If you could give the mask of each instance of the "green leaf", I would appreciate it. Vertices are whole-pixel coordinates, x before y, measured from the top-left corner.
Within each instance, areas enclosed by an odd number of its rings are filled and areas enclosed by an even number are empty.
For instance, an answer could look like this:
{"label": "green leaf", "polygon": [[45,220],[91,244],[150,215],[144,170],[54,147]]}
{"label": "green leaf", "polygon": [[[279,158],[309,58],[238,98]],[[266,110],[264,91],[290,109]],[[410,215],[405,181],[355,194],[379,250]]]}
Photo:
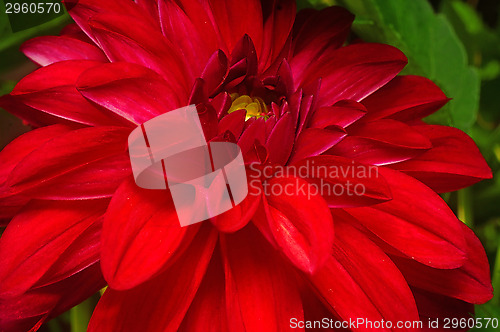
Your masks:
{"label": "green leaf", "polygon": [[425,0],[402,1],[398,0],[329,0],[330,4],[338,4],[348,9],[356,15],[353,27],[354,32],[364,40],[370,42],[378,42],[390,44],[402,50],[408,58],[409,64],[403,73],[421,75],[435,81],[452,100],[440,111],[430,117],[428,121],[452,125],[464,130],[470,128],[475,121],[478,109],[480,82],[476,70],[468,65],[467,55],[463,45],[455,33],[447,19],[442,15],[435,13],[429,3]]}
{"label": "green leaf", "polygon": [[[475,305],[475,312],[476,310],[475,317],[477,318],[481,318],[481,323],[484,325],[480,328],[474,328],[470,331],[498,331],[498,326],[500,319],[500,307],[490,302],[482,305]],[[488,321],[489,326],[485,327]],[[494,325],[492,324],[494,321]]]}

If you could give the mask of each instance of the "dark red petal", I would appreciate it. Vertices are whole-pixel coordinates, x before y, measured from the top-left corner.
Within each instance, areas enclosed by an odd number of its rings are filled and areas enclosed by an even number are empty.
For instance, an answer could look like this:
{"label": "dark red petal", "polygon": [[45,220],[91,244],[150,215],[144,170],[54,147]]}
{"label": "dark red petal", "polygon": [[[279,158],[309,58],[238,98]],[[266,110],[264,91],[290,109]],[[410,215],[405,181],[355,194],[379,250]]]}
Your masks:
{"label": "dark red petal", "polygon": [[268,332],[289,330],[290,318],[295,317],[299,320],[303,320],[303,311],[300,296],[294,275],[290,269],[283,264],[282,260],[273,249],[258,232],[255,228],[249,226],[242,231],[221,237],[221,245],[224,261],[226,280],[226,297],[227,315],[229,331]]}
{"label": "dark red petal", "polygon": [[403,161],[417,156],[421,154],[432,147],[430,140],[418,131],[407,125],[398,121],[386,119],[360,123],[365,119],[348,128],[349,135],[341,142],[332,148],[328,153],[330,154],[339,155],[356,160],[363,163],[378,165],[383,165]]}
{"label": "dark red petal", "polygon": [[142,66],[124,62],[119,62],[97,66],[84,72],[79,78],[77,82],[77,88],[83,96],[135,124],[141,124],[156,116],[180,107],[183,105],[179,98],[163,79],[153,71],[147,68]]}
{"label": "dark red petal", "polygon": [[[124,174],[121,169],[111,169],[101,166],[117,164],[109,164],[110,158],[117,155],[124,155],[127,147],[128,129],[113,127],[92,127],[72,131],[50,140],[33,151],[20,162],[10,174],[8,184],[14,191],[19,192],[36,189],[56,183],[61,179],[72,179],[76,181],[69,183],[62,183],[63,187],[69,188],[76,183],[85,185],[85,180],[76,176],[80,169],[91,176],[89,180],[89,188],[99,191],[99,186],[95,183],[101,183],[108,188],[113,188]],[[100,179],[94,172],[104,169],[111,176],[117,176],[111,182],[108,177]],[[64,198],[68,196],[54,188],[51,192]],[[85,186],[83,186],[78,193],[86,194]],[[74,197],[75,193],[68,192],[69,197]],[[91,196],[97,193],[93,192]]]}
{"label": "dark red petal", "polygon": [[338,48],[344,43],[349,33],[354,16],[342,7],[328,7],[323,10],[312,13],[301,27],[297,34],[293,39],[293,57],[290,64],[295,71],[305,70],[312,62],[316,61],[322,55]]}
{"label": "dark red petal", "polygon": [[[45,113],[64,119],[82,124],[93,125],[109,125],[117,122],[102,110],[97,108],[80,95],[76,89],[75,84],[80,74],[86,70],[102,63],[88,60],[69,60],[55,63],[46,67],[43,67],[24,77],[16,86],[11,94],[11,98],[19,103],[23,104],[36,110]],[[13,113],[17,114],[15,108]]]}
{"label": "dark red petal", "polygon": [[406,122],[419,119],[431,114],[443,106],[449,100],[439,87],[427,78],[407,75],[409,76],[398,76],[376,92],[368,97],[362,102],[368,110],[366,118],[372,120],[374,119],[387,118],[395,119]]}
{"label": "dark red petal", "polygon": [[320,109],[315,110],[309,122],[309,126],[315,128],[324,128],[333,125],[339,126],[344,128],[352,124],[361,118],[367,113],[366,108],[362,104],[349,100],[343,100],[336,103],[332,106],[319,108]]}
{"label": "dark red petal", "polygon": [[270,163],[285,164],[289,158],[293,148],[295,133],[296,125],[290,112],[287,112],[279,119],[267,138],[266,147],[269,153],[269,159]]}
{"label": "dark red petal", "polygon": [[201,78],[205,81],[206,87],[210,96],[214,95],[222,84],[228,73],[228,68],[229,64],[226,56],[223,52],[219,50],[213,54],[208,60],[201,74]]}
{"label": "dark red petal", "polygon": [[31,39],[23,43],[20,50],[29,58],[36,63],[42,66],[46,66],[53,63],[68,60],[91,60],[103,62],[107,62],[108,60],[104,53],[96,46],[78,39],[65,36],[44,36]]}
{"label": "dark red petal", "polygon": [[308,128],[303,130],[299,135],[295,143],[289,162],[291,163],[305,158],[319,155],[328,150],[340,142],[348,134],[343,128],[335,126],[330,126],[324,129],[316,128]]}
{"label": "dark red petal", "polygon": [[[32,286],[49,270],[62,254],[66,252],[82,233],[100,218],[104,213],[108,202],[104,200],[100,201],[38,201],[30,203],[11,221],[0,239],[0,293],[3,298],[18,296],[26,291]],[[72,255],[71,259],[79,259]]]}
{"label": "dark red petal", "polygon": [[[242,152],[244,157],[253,147],[255,142],[258,141],[261,145],[265,145],[265,121],[262,117],[249,124],[248,126],[243,132],[238,142],[238,144]],[[249,121],[246,121],[247,125]],[[247,159],[244,160],[247,162]]]}
{"label": "dark red petal", "polygon": [[267,196],[268,206],[263,217],[267,219],[272,236],[279,248],[290,260],[295,266],[304,271],[310,273],[321,267],[331,254],[331,247],[333,240],[333,222],[327,204],[315,188],[311,188],[309,183],[297,177],[287,176],[277,176],[264,185],[264,192]]}
{"label": "dark red petal", "polygon": [[429,150],[418,156],[410,160],[390,166],[414,177],[438,192],[445,192],[454,191],[471,185],[479,181],[493,177],[491,171],[474,142],[468,135],[458,129],[450,127],[434,125],[425,125],[413,127],[431,140],[433,147]]}
{"label": "dark red petal", "polygon": [[95,309],[88,328],[88,332],[115,331],[113,332],[141,331],[156,332],[177,331],[200,285],[210,261],[217,238],[217,233],[211,225],[204,224],[185,253],[171,266],[163,273],[143,284],[126,291],[118,291],[108,288]]}
{"label": "dark red petal", "polygon": [[471,303],[477,304],[484,303],[491,299],[493,295],[493,290],[491,283],[489,264],[483,246],[472,230],[462,223],[461,229],[461,233],[464,234],[467,242],[467,257],[463,265],[456,269],[448,269],[442,270],[429,267],[411,260],[396,256],[391,257],[411,285],[432,292],[459,299]]}
{"label": "dark red petal", "polygon": [[169,191],[144,190],[138,187],[132,179],[128,179],[115,193],[105,216],[102,239],[102,255],[101,262],[104,276],[111,287],[119,290],[132,288],[151,278],[161,270],[177,253],[182,247],[183,240],[190,240],[199,226],[181,227]]}
{"label": "dark red petal", "polygon": [[442,199],[432,190],[413,178],[402,173],[384,168],[379,168],[380,173],[388,183],[392,192],[393,200],[369,207],[346,209],[347,212],[353,216],[381,239],[413,259],[426,265],[438,268],[456,268],[462,265],[465,259],[466,244],[461,227],[461,223]]}
{"label": "dark red petal", "polygon": [[320,106],[330,105],[342,99],[351,99],[357,101],[361,100],[383,86],[400,72],[407,63],[407,60],[401,51],[391,46],[380,44],[363,43],[342,47],[326,55],[314,63],[310,67],[305,70],[303,75],[299,72],[294,72],[294,77],[300,86],[304,86],[316,80],[320,77],[322,78],[320,93]]}
{"label": "dark red petal", "polygon": [[355,320],[361,317],[372,322],[382,320],[395,322],[400,321],[411,321],[418,320],[418,312],[411,292],[403,276],[381,249],[372,242],[362,233],[345,220],[336,217],[335,222],[336,231],[332,257],[327,262],[325,266],[310,277],[310,279],[322,297],[343,320]]}
{"label": "dark red petal", "polygon": [[272,1],[263,1],[264,26],[262,46],[262,50],[259,57],[259,69],[262,71],[271,65],[276,59],[280,59],[282,52],[286,47],[286,43],[292,29],[296,13],[296,5],[295,1],[289,0],[272,0]]}
{"label": "dark red petal", "polygon": [[233,134],[236,139],[239,139],[244,127],[245,123],[246,111],[245,109],[241,109],[233,112],[224,116],[220,121],[218,126],[218,130],[219,134],[222,134],[229,130]]}
{"label": "dark red petal", "polygon": [[343,157],[322,155],[305,159],[290,165],[296,170],[300,176],[316,186],[325,200],[330,208],[342,208],[364,206],[375,204],[390,200],[392,196],[390,188],[383,176],[379,174],[379,168],[376,166],[362,164]]}
{"label": "dark red petal", "polygon": [[[472,324],[471,320],[474,314],[474,305],[463,301],[440,295],[424,291],[417,288],[412,288],[412,292],[416,301],[420,316],[423,323],[423,327],[422,331],[426,331],[430,332],[435,331],[450,331],[449,327],[450,323],[446,324],[448,321],[452,322],[457,321],[460,328],[460,321],[468,322],[465,326]],[[458,329],[458,328],[453,331],[468,331],[469,328]],[[429,326],[430,321],[432,321],[433,326]]]}

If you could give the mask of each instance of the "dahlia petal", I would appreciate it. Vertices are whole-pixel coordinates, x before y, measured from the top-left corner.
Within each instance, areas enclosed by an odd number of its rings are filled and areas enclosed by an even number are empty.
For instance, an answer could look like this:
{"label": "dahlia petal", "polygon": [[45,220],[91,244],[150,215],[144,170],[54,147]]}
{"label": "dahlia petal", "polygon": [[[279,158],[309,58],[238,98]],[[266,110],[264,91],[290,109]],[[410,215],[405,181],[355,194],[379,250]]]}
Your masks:
{"label": "dahlia petal", "polygon": [[164,36],[170,40],[182,54],[186,58],[186,63],[191,64],[187,67],[193,77],[199,77],[203,70],[203,66],[211,56],[217,49],[206,44],[204,40],[196,28],[187,15],[175,1],[167,0],[158,0],[159,18]]}
{"label": "dahlia petal", "polygon": [[100,245],[101,241],[102,219],[104,218],[99,218],[86,229],[72,242],[68,248],[57,260],[43,276],[38,280],[34,286],[34,288],[38,288],[53,284],[69,278],[82,271],[94,265],[99,265],[99,261],[101,256]]}
{"label": "dahlia petal", "polygon": [[[20,103],[37,110],[36,112],[42,112],[71,121],[88,125],[111,125],[115,121],[102,110],[96,108],[78,93],[75,87],[75,83],[79,75],[86,70],[100,64],[100,62],[87,60],[70,60],[55,63],[37,70],[23,78],[16,86],[10,95],[13,100]],[[17,114],[15,108],[12,114]],[[5,108],[10,111],[10,108]]]}
{"label": "dahlia petal", "polygon": [[93,17],[90,23],[93,35],[97,38],[101,47],[105,53],[112,62],[122,61],[137,64],[151,69],[160,74],[170,87],[178,94],[180,99],[186,99],[191,86],[194,81],[194,76],[189,82],[185,66],[181,56],[176,49],[160,32],[141,21],[135,21],[133,26],[130,25],[130,17],[111,14],[101,14]]}
{"label": "dahlia petal", "polygon": [[154,332],[177,331],[204,277],[217,240],[217,233],[211,225],[205,224],[201,228],[189,247],[177,261],[164,272],[143,284],[126,291],[119,291],[109,288],[105,292],[94,311],[88,328],[88,332],[103,331],[147,331]]}
{"label": "dahlia petal", "polygon": [[460,267],[464,263],[466,245],[460,222],[447,205],[435,192],[418,181],[402,173],[385,168],[379,168],[380,173],[388,183],[392,192],[393,200],[369,207],[349,208],[345,210],[381,239],[414,260],[431,267],[448,269]]}
{"label": "dahlia petal", "polygon": [[407,75],[409,76],[397,76],[383,87],[362,101],[368,111],[366,118],[371,120],[383,118],[389,118],[407,122],[420,119],[429,115],[441,108],[449,100],[437,85],[425,77]]}
{"label": "dahlia petal", "polygon": [[361,100],[383,86],[398,74],[407,63],[407,59],[402,52],[391,46],[379,44],[362,43],[364,44],[355,44],[340,48],[326,55],[315,62],[305,70],[303,74],[298,71],[294,71],[294,77],[299,86],[303,86],[314,81],[319,77],[323,77],[320,92],[320,106],[330,105],[342,99],[351,99],[357,101]]}
{"label": "dahlia petal", "polygon": [[226,302],[228,325],[230,331],[283,331],[289,329],[291,317],[295,317],[299,320],[303,320],[303,308],[294,275],[283,263],[281,259],[255,228],[248,227],[239,232],[221,237],[221,247],[224,259],[226,282]]}
{"label": "dahlia petal", "polygon": [[43,36],[31,39],[23,43],[21,47],[21,51],[34,62],[42,66],[46,66],[53,63],[68,60],[90,60],[102,62],[107,62],[108,60],[104,53],[96,46],[77,39],[64,36]]}
{"label": "dahlia petal", "polygon": [[[420,316],[422,322],[428,322],[430,319],[434,321],[438,318],[439,328],[433,328],[424,323],[422,331],[426,331],[430,332],[435,331],[447,331],[450,329],[443,327],[448,319],[452,319],[467,320],[474,316],[474,305],[470,303],[433,293],[427,292],[417,288],[412,288],[412,292],[416,301]],[[462,329],[453,329],[457,331],[468,331],[470,328],[464,328]]]}
{"label": "dahlia petal", "polygon": [[206,273],[193,301],[188,310],[185,316],[179,331],[190,332],[195,331],[218,332],[228,332],[226,313],[225,296],[225,288],[224,271],[220,252],[215,251]]}
{"label": "dahlia petal", "polygon": [[290,163],[309,157],[319,155],[328,150],[340,142],[347,134],[343,128],[335,126],[330,126],[324,129],[314,128],[308,128],[303,130],[298,137],[296,141],[289,161]]}
{"label": "dahlia petal", "polygon": [[230,131],[236,139],[239,139],[244,127],[245,123],[246,111],[245,109],[241,109],[233,112],[224,116],[220,121],[218,126],[218,130],[219,134],[225,133],[226,131]]}
{"label": "dahlia petal", "polygon": [[379,321],[383,319],[387,321],[415,321],[419,318],[417,309],[411,292],[403,276],[396,267],[377,245],[372,242],[362,233],[345,220],[336,217],[335,222],[335,241],[333,247],[333,254],[324,267],[309,277],[321,296],[338,315],[344,320],[355,320],[362,317],[369,321]]}
{"label": "dahlia petal", "polygon": [[151,26],[155,26],[148,13],[141,11],[139,6],[135,2],[131,2],[126,0],[108,1],[104,2],[99,0],[63,0],[71,17],[86,34],[90,38],[98,45],[97,39],[94,36],[89,25],[90,19],[97,14],[107,13],[111,13],[129,16],[131,20],[144,22],[150,24]]}
{"label": "dahlia petal", "polygon": [[129,289],[146,281],[158,273],[164,266],[181,252],[183,241],[191,239],[197,229],[197,226],[181,227],[170,194],[166,191],[160,192],[138,188],[131,178],[122,184],[113,197],[105,216],[103,228],[102,243],[102,254],[101,263],[104,276],[110,287],[120,290]]}
{"label": "dahlia petal", "polygon": [[330,154],[339,155],[356,160],[363,163],[377,165],[384,165],[399,162],[413,158],[421,154],[432,147],[432,143],[427,137],[411,127],[401,122],[389,119],[385,119],[366,122],[363,120],[348,128],[348,136],[341,142],[332,148],[328,153]]}
{"label": "dahlia petal", "polygon": [[291,65],[294,71],[301,71],[307,68],[312,63],[318,59],[321,55],[341,47],[347,38],[352,23],[355,16],[343,8],[334,6],[326,8],[320,11],[316,11],[310,14],[308,18],[294,37],[293,48],[294,55],[291,61]]}
{"label": "dahlia petal", "polygon": [[100,272],[98,264],[95,264],[67,279],[52,285],[31,290],[20,296],[12,299],[4,300],[0,300],[0,327],[3,332],[34,331],[38,330],[43,322],[64,312],[96,293],[100,289],[104,287],[105,283]]}
{"label": "dahlia petal", "polygon": [[[265,122],[264,118],[260,118],[248,125],[248,126],[244,131],[239,139],[238,144],[244,156],[249,151],[253,148],[255,142],[257,141],[264,146],[265,142]],[[250,121],[246,121],[247,124]],[[245,159],[246,163],[248,161]]]}
{"label": "dahlia petal", "polygon": [[[47,201],[37,201],[29,204],[11,221],[0,239],[0,298],[11,298],[22,294],[32,286],[50,269],[60,256],[68,250],[73,242],[91,225],[101,216],[103,215],[107,205],[108,201],[69,201],[65,202]],[[71,259],[78,259],[76,256]]]}
{"label": "dahlia petal", "polygon": [[307,170],[304,174],[299,174],[302,178],[315,185],[318,189],[330,208],[341,208],[365,206],[376,204],[390,200],[392,196],[390,188],[383,176],[379,174],[379,168],[375,166],[362,164],[349,159],[338,156],[334,156],[322,155],[301,160],[292,164],[292,167],[300,171]]}
{"label": "dahlia petal", "polygon": [[248,188],[248,193],[245,199],[240,203],[231,209],[215,217],[211,218],[211,222],[216,226],[219,231],[226,232],[235,232],[247,225],[247,224],[254,215],[261,201],[262,186],[251,166],[246,169],[247,174]]}
{"label": "dahlia petal", "polygon": [[150,69],[134,64],[122,62],[97,66],[86,71],[80,76],[76,84],[79,91],[84,97],[101,106],[112,111],[121,117],[135,124],[141,124],[154,117],[171,110],[179,108],[182,104],[179,98],[170,87],[160,76]]}
{"label": "dahlia petal", "polygon": [[463,265],[456,269],[447,269],[443,270],[429,267],[411,260],[397,256],[391,256],[392,259],[404,275],[410,285],[435,293],[462,300],[470,303],[479,304],[484,303],[491,299],[493,295],[488,261],[483,246],[472,230],[468,228],[465,224],[462,223],[460,232],[465,236],[467,243],[466,247],[467,257]]}
{"label": "dahlia petal", "polygon": [[278,121],[267,138],[266,147],[269,152],[269,159],[270,163],[285,164],[289,158],[292,151],[293,146],[294,142],[294,135],[296,128],[296,123],[294,123],[291,113],[287,112]]}
{"label": "dahlia petal", "polygon": [[223,52],[219,50],[210,57],[206,63],[206,65],[201,74],[201,78],[206,82],[208,93],[211,96],[217,92],[218,88],[222,85],[227,73],[229,65],[228,60],[226,56]]}
{"label": "dahlia petal", "polygon": [[251,0],[243,2],[236,0],[207,0],[215,21],[222,37],[228,50],[232,50],[244,35],[248,34],[250,38],[254,41],[258,55],[261,49],[263,34],[263,26],[261,22],[263,22],[261,3],[257,0]]}
{"label": "dahlia petal", "polygon": [[291,0],[274,0],[272,1],[263,2],[264,25],[262,47],[259,58],[259,70],[263,71],[271,65],[277,59],[281,59],[282,51],[287,47],[286,42],[289,37],[291,31],[294,23],[296,12],[296,2]]}
{"label": "dahlia petal", "polygon": [[319,108],[314,111],[309,122],[309,126],[315,128],[324,128],[333,125],[339,126],[344,128],[354,123],[366,115],[366,108],[362,104],[349,100],[343,100],[336,103],[332,106]]}
{"label": "dahlia petal", "polygon": [[[124,164],[124,158],[118,159],[121,163],[113,163],[114,159],[118,155],[124,156],[127,148],[128,129],[113,127],[92,127],[75,130],[48,141],[30,153],[14,168],[9,177],[7,185],[15,192],[22,192],[35,189],[41,191],[42,186],[50,186],[54,183],[60,183],[65,188],[74,188],[76,192],[66,194],[55,187],[48,190],[48,195],[54,194],[72,198],[76,194],[80,193],[91,196],[95,195],[99,196],[107,188],[113,189],[122,176],[128,172],[128,164]],[[100,178],[97,173],[103,170],[111,176],[116,176],[116,179]],[[83,170],[84,174],[90,175],[89,182],[77,176],[78,170]],[[118,165],[127,165],[125,170],[109,168]],[[76,188],[78,184],[84,185],[87,183],[89,187]],[[60,182],[62,178],[73,181],[68,183]],[[103,185],[103,189],[99,189],[99,183]]]}
{"label": "dahlia petal", "polygon": [[[290,260],[296,267],[308,273],[312,273],[324,264],[330,255],[333,241],[333,222],[327,205],[323,198],[317,193],[313,193],[305,180],[290,176],[279,176],[270,180],[266,190],[268,205],[268,210],[265,217],[271,231],[272,236],[279,248]],[[280,188],[280,193],[275,193],[275,188]]]}
{"label": "dahlia petal", "polygon": [[457,190],[471,185],[479,181],[493,177],[491,171],[473,140],[466,134],[458,129],[450,127],[434,125],[415,126],[413,128],[429,138],[433,147],[429,150],[418,156],[410,160],[392,165],[391,167],[399,170],[421,181],[433,189],[438,192],[448,192]]}

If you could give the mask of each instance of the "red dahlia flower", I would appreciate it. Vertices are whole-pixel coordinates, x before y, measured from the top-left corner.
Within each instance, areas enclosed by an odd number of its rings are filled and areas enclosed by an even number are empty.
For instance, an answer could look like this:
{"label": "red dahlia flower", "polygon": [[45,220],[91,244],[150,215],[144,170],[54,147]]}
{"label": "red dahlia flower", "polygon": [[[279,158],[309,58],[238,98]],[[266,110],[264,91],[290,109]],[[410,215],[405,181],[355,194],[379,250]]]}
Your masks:
{"label": "red dahlia flower", "polygon": [[[469,228],[457,219],[438,193],[457,190],[492,175],[476,146],[465,133],[450,127],[425,124],[421,119],[442,107],[449,100],[433,82],[418,76],[396,76],[408,62],[402,53],[389,45],[362,43],[344,46],[354,16],[340,7],[296,12],[294,1],[172,0],[80,0],[69,12],[77,24],[66,27],[60,36],[38,37],[23,44],[22,51],[41,67],[21,80],[11,94],[1,97],[0,105],[35,128],[12,142],[0,153],[0,217],[7,227],[0,240],[0,330],[5,331],[36,330],[42,322],[65,311],[108,284],[90,322],[89,331],[287,331],[295,322],[325,318],[337,321],[361,318],[371,321],[414,321],[437,317],[466,317],[474,304],[486,302],[492,295],[488,263],[480,242]],[[139,189],[132,179],[126,139],[134,128],[157,115],[191,104],[197,104],[206,140],[236,142],[241,149],[247,166],[250,194],[240,205],[217,217],[188,227],[180,227],[169,192]],[[354,196],[348,192],[307,192],[299,189],[321,184],[362,187]],[[342,170],[351,168],[376,170],[377,177],[342,171],[336,176],[313,171],[312,167]],[[278,171],[306,166],[308,174]],[[274,186],[290,189],[287,193],[262,190]]]}

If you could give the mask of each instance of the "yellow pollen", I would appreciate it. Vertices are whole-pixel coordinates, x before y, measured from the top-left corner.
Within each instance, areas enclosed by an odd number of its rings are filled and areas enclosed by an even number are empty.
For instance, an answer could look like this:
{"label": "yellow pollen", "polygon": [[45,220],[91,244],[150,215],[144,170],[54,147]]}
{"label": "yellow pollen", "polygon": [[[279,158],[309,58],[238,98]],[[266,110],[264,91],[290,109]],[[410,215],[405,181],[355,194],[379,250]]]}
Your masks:
{"label": "yellow pollen", "polygon": [[267,107],[265,103],[261,98],[257,97],[251,97],[247,95],[242,95],[240,96],[236,93],[231,94],[232,104],[228,112],[229,113],[242,109],[246,110],[246,115],[245,119],[247,120],[253,117],[257,118],[264,117],[266,120],[268,117],[268,111]]}

